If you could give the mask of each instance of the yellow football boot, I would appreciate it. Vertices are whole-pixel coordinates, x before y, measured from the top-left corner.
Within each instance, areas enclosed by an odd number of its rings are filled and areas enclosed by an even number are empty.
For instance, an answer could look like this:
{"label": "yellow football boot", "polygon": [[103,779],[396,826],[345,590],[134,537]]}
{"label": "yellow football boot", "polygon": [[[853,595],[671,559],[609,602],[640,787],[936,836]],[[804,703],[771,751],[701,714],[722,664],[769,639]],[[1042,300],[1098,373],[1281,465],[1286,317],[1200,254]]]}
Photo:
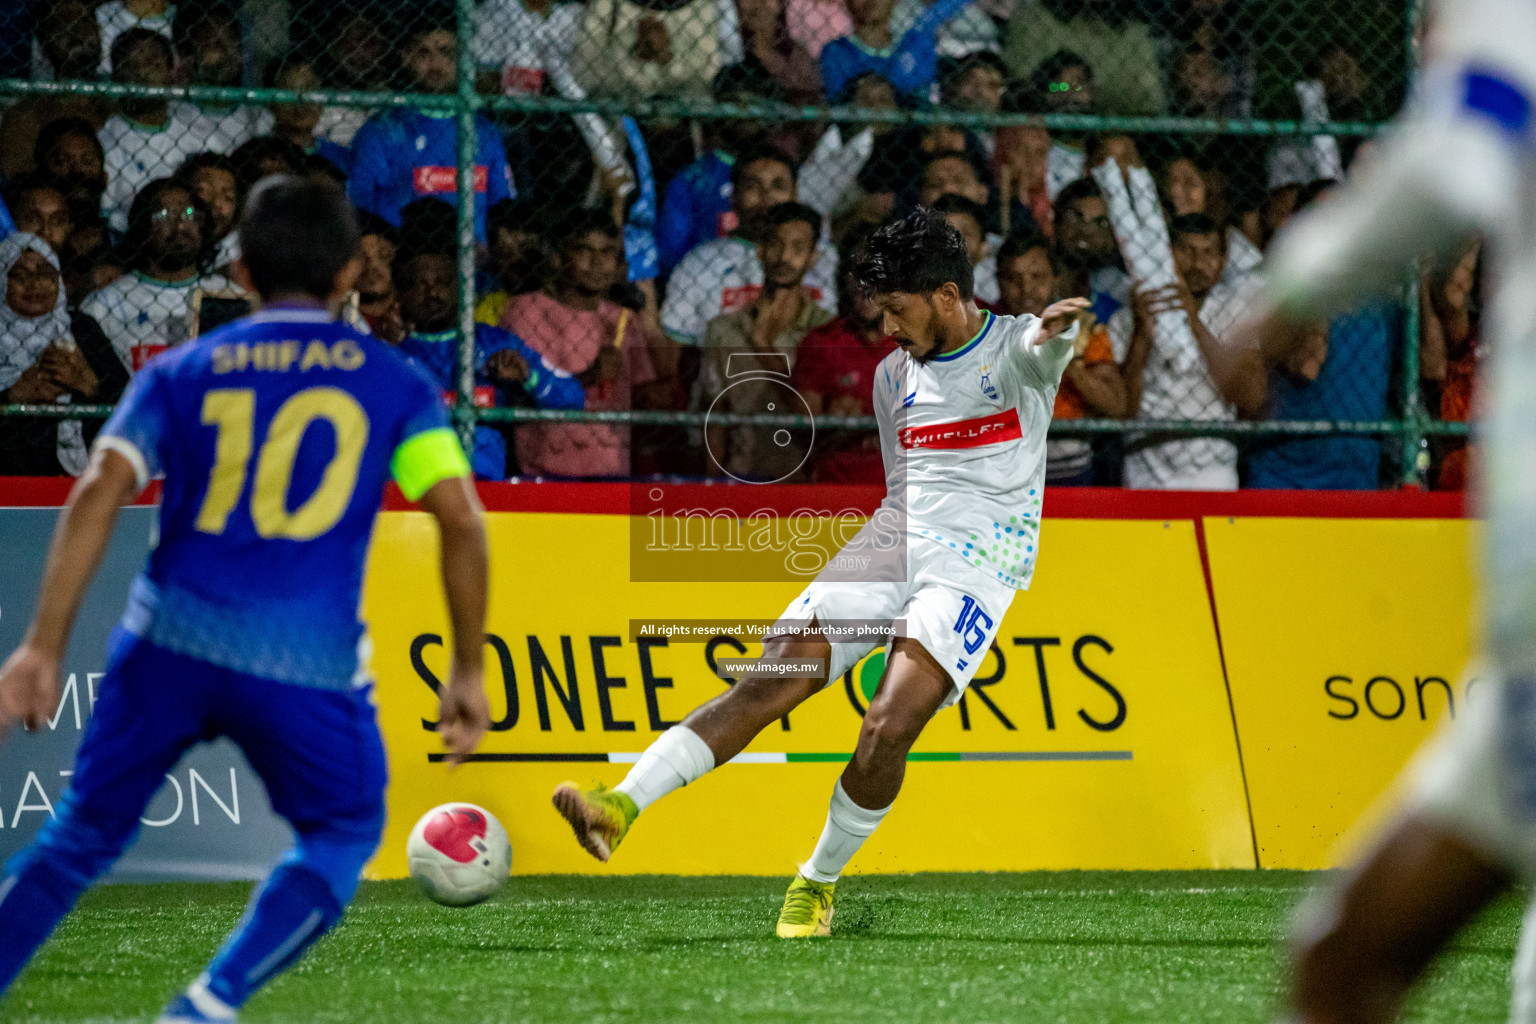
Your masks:
{"label": "yellow football boot", "polygon": [[578,841],[584,849],[600,861],[607,862],[626,834],[639,812],[633,800],[625,794],[611,790],[600,784],[584,791],[577,783],[567,782],[557,786],[552,799],[553,805],[572,827]]}
{"label": "yellow football boot", "polygon": [[782,938],[803,938],[829,935],[834,910],[833,903],[834,883],[819,883],[797,874],[789,887],[775,933]]}

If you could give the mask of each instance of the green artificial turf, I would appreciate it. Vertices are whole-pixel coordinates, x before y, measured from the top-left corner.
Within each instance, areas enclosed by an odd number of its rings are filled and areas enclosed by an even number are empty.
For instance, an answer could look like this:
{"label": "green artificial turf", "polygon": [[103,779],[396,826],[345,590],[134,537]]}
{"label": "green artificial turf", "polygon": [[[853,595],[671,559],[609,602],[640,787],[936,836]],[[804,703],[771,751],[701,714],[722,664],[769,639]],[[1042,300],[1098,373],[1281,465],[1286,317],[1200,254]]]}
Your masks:
{"label": "green artificial turf", "polygon": [[[604,1024],[611,1022],[1015,1022],[1077,1024],[1204,1022],[1267,1024],[1275,1017],[1283,987],[1282,937],[1298,900],[1324,877],[1296,872],[1227,872],[971,874],[849,877],[840,885],[833,939],[786,943],[771,934],[786,879],[517,877],[489,904],[457,911],[430,905],[407,883],[365,884],[344,925],[248,1005],[245,1022],[516,1022]],[[238,917],[249,889],[241,884],[113,885],[90,892],[0,1006],[0,1020],[15,1022],[150,1021],[168,995],[194,977]],[[1503,1022],[1521,904],[1513,898],[1493,908],[1459,940],[1415,1000],[1411,1021]]]}

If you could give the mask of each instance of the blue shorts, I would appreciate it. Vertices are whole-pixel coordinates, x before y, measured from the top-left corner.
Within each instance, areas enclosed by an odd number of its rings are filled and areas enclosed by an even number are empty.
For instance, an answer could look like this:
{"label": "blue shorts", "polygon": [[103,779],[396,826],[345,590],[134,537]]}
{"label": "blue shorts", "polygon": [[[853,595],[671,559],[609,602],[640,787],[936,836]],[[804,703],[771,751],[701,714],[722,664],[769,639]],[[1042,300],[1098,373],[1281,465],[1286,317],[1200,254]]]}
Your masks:
{"label": "blue shorts", "polygon": [[278,682],[226,669],[162,648],[120,628],[111,637],[106,671],[64,800],[70,812],[111,832],[130,833],[169,771],[189,748],[224,735],[236,743],[265,785],[272,806],[301,836],[324,835],[376,843],[382,831],[388,768],[369,688],[341,692]]}

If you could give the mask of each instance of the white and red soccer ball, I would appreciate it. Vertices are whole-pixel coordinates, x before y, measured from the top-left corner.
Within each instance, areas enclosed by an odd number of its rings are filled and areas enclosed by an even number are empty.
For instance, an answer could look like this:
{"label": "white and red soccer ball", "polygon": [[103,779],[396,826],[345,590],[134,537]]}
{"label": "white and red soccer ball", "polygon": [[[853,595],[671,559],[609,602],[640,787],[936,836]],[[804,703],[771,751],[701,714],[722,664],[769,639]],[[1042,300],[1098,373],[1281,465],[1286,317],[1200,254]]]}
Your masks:
{"label": "white and red soccer ball", "polygon": [[427,896],[439,904],[458,907],[478,903],[495,893],[507,879],[511,864],[511,851],[507,832],[498,820],[482,807],[468,803],[449,803],[432,808],[415,824],[407,843],[408,871]]}

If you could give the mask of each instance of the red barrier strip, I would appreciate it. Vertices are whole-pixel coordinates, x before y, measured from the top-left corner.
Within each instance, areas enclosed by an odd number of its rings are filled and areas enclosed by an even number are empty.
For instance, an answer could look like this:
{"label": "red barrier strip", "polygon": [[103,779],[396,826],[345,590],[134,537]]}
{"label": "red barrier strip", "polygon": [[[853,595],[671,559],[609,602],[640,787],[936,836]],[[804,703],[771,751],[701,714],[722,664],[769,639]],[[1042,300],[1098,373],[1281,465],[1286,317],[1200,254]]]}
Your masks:
{"label": "red barrier strip", "polygon": [[[1376,491],[1370,492],[1287,491],[1185,492],[1134,491],[1111,488],[1047,488],[1043,513],[1046,518],[1097,519],[1198,519],[1205,516],[1336,518],[1462,518],[1468,513],[1461,492]],[[868,515],[885,494],[882,486],[580,483],[481,483],[477,486],[482,503],[491,511],[621,515],[685,509],[787,515],[796,513],[823,514],[848,511]],[[63,504],[74,481],[66,477],[0,477],[0,507],[55,507]],[[385,494],[384,509],[395,510],[411,508],[392,484]],[[152,504],[158,499],[159,485],[154,483],[135,503]]]}

